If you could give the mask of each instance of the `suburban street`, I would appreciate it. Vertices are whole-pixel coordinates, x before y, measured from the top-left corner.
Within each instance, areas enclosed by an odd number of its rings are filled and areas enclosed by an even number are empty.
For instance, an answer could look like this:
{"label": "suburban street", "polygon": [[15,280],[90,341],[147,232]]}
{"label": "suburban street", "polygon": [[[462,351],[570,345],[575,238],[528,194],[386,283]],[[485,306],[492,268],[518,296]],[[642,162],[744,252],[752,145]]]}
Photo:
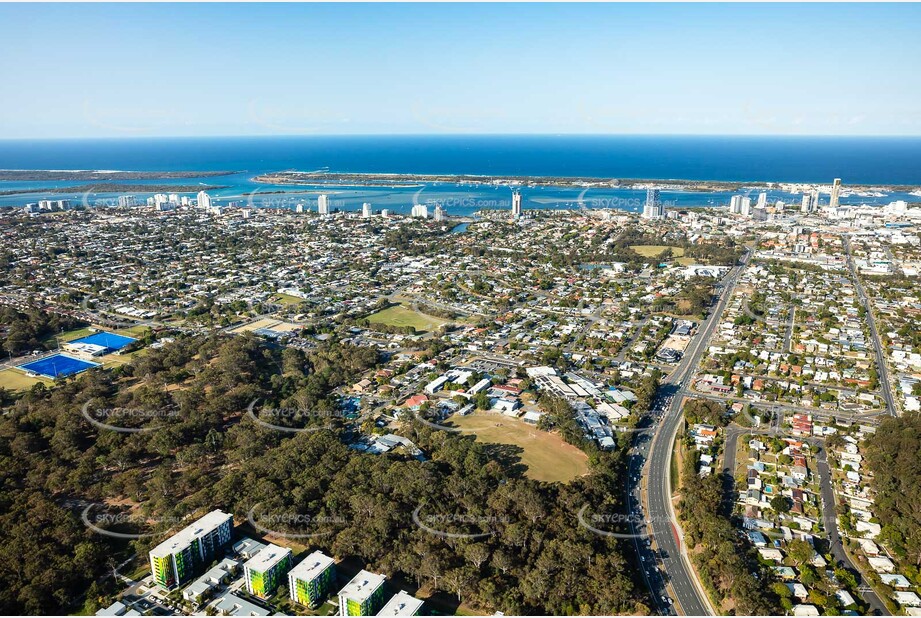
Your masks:
{"label": "suburban street", "polygon": [[875,615],[891,615],[876,593],[864,582],[860,572],[850,559],[844,549],[837,525],[835,496],[830,468],[827,459],[827,453],[822,442],[817,440],[811,440],[810,444],[816,451],[816,458],[820,481],[823,521],[828,536],[830,551],[837,563],[854,573],[863,599],[868,603]]}
{"label": "suburban street", "polygon": [[[835,496],[832,477],[823,440],[811,439],[808,442],[815,452],[820,484],[823,524],[828,535],[829,549],[837,564],[852,572],[856,577],[860,592],[864,600],[871,608],[874,615],[891,615],[875,592],[868,586],[844,549],[837,525]],[[748,428],[730,424],[726,429],[726,439],[724,445],[723,473],[733,476],[736,468],[736,456],[738,439],[742,436],[769,436],[778,434],[777,427],[763,428]]]}

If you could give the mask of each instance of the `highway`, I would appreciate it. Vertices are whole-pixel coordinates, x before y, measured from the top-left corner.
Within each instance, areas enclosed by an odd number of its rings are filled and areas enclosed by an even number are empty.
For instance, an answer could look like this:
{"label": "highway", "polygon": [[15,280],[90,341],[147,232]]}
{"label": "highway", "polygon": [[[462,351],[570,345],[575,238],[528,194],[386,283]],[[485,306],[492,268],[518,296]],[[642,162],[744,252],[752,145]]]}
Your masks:
{"label": "highway", "polygon": [[876,326],[872,307],[868,300],[864,289],[858,275],[849,240],[843,236],[842,238],[846,251],[848,267],[855,286],[860,303],[866,310],[867,321],[877,358],[877,363],[881,390],[890,414],[894,416],[899,414],[891,390],[888,372],[888,364],[886,358]]}
{"label": "highway", "polygon": [[[687,615],[709,615],[714,613],[706,594],[698,584],[693,569],[684,551],[680,530],[674,516],[671,500],[671,465],[672,445],[682,421],[682,401],[693,378],[697,364],[719,322],[740,274],[753,253],[749,250],[743,258],[741,265],[732,269],[723,280],[718,303],[708,318],[700,325],[698,334],[673,372],[663,381],[653,405],[653,411],[663,411],[650,443],[648,433],[638,433],[630,459],[628,491],[632,493],[640,491],[645,498],[645,510],[642,501],[630,500],[629,506],[634,512],[645,513],[643,524],[635,526],[634,535],[639,536],[648,528],[655,542],[655,553],[650,546],[634,539],[642,563],[647,566],[643,575],[650,587],[656,607],[663,613],[671,613],[670,596],[675,600],[675,611]],[[665,574],[664,581],[660,570],[647,568],[657,560]],[[642,478],[636,482],[636,468],[641,465]],[[664,596],[663,587],[667,589],[669,596]]]}

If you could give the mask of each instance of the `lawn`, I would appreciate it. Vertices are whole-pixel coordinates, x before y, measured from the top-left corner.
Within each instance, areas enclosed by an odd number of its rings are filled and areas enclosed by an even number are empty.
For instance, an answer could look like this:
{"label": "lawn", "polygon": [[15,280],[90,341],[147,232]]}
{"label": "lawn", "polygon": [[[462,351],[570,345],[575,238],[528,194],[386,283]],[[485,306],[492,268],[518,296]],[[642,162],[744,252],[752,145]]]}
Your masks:
{"label": "lawn", "polygon": [[[588,456],[578,448],[565,442],[559,435],[539,430],[534,426],[517,419],[495,413],[477,412],[467,416],[452,416],[450,420],[452,425],[475,435],[478,441],[491,444],[510,445],[518,448],[512,456],[520,459],[520,465],[526,468],[525,475],[536,480],[552,482],[567,482],[588,472]],[[510,453],[494,452],[499,458],[508,457]]]}
{"label": "lawn", "polygon": [[116,366],[129,364],[133,359],[134,356],[139,355],[146,352],[146,349],[141,349],[133,352],[119,355],[115,354],[110,354],[97,357],[96,362],[101,362],[104,368],[109,369]]}
{"label": "lawn", "polygon": [[634,245],[629,247],[643,257],[656,257],[663,253],[667,249],[671,249],[674,257],[681,258],[684,254],[684,248],[679,247],[660,245]]}
{"label": "lawn", "polygon": [[48,336],[43,342],[55,344],[56,341],[67,342],[92,335],[95,332],[89,329],[95,328],[96,332],[101,331],[112,332],[118,334],[135,338],[142,338],[151,327],[142,325],[138,325],[122,329],[118,329],[104,328],[94,324],[92,327],[86,327]]}
{"label": "lawn", "polygon": [[417,332],[422,332],[432,330],[448,322],[446,320],[424,314],[401,305],[396,305],[375,313],[367,317],[369,322],[392,326],[401,327],[410,326],[415,328]]}
{"label": "lawn", "polygon": [[42,378],[33,378],[28,376],[23,372],[17,369],[8,369],[0,371],[0,387],[13,391],[29,390],[34,385],[40,382],[49,386],[53,384],[53,380]]}
{"label": "lawn", "polygon": [[150,327],[145,325],[137,325],[122,329],[99,329],[102,330],[109,330],[114,333],[135,338],[143,338],[150,329]]}
{"label": "lawn", "polygon": [[306,301],[304,299],[293,295],[282,293],[277,293],[271,298],[275,302],[284,305],[296,305]]}
{"label": "lawn", "polygon": [[67,342],[93,334],[89,327],[83,327],[85,328],[76,329],[59,333],[54,333],[42,340],[42,343],[56,345],[56,341]]}
{"label": "lawn", "polygon": [[296,324],[279,320],[267,318],[262,319],[247,323],[233,329],[232,332],[237,333],[241,333],[249,331],[254,331],[262,329],[266,329],[278,332],[291,332],[299,330],[301,327]]}

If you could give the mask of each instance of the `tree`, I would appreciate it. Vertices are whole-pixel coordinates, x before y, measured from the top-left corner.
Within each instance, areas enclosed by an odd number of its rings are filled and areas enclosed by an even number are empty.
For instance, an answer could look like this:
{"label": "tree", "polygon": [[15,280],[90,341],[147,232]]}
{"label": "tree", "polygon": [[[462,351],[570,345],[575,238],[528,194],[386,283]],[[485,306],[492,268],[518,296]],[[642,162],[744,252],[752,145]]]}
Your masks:
{"label": "tree", "polygon": [[917,465],[917,453],[921,451],[921,414],[907,414],[896,418],[886,418],[873,436],[865,445],[865,456],[868,467],[872,474],[872,485],[876,491],[875,512],[882,526],[882,535],[891,551],[901,558],[906,559],[915,565],[921,565],[921,472]]}
{"label": "tree", "polygon": [[490,553],[489,549],[485,544],[479,543],[475,543],[466,547],[464,554],[468,561],[478,570],[480,569],[481,565],[489,559]]}
{"label": "tree", "polygon": [[781,495],[777,495],[770,499],[770,505],[772,509],[779,513],[785,513],[789,512],[791,508],[791,504],[789,498]]}
{"label": "tree", "polygon": [[[454,595],[478,609],[526,614],[636,614],[643,610],[642,597],[628,576],[624,549],[608,538],[587,534],[572,523],[573,505],[604,504],[620,493],[625,460],[619,451],[592,454],[590,473],[567,484],[533,481],[495,457],[472,436],[439,431],[411,420],[396,430],[415,442],[427,454],[425,463],[398,452],[374,455],[347,448],[353,425],[325,422],[306,432],[281,432],[256,423],[245,410],[258,398],[260,415],[275,410],[311,410],[327,421],[339,407],[336,392],[377,364],[377,351],[331,342],[293,356],[254,337],[217,335],[184,337],[129,361],[130,370],[118,377],[101,372],[22,394],[0,418],[0,563],[0,606],[6,614],[62,614],[81,609],[70,605],[115,565],[134,553],[144,554],[169,533],[165,525],[133,544],[111,543],[90,531],[70,506],[64,509],[52,495],[79,505],[109,497],[152,521],[188,522],[217,507],[244,521],[256,504],[263,516],[297,513],[313,517],[307,530],[279,524],[283,532],[324,532],[310,541],[319,549]],[[157,419],[157,431],[127,434],[97,429],[81,420],[80,407],[90,400],[107,407],[155,404],[178,410],[176,415]],[[418,510],[431,528],[460,533],[488,533],[474,540],[445,539],[422,529],[411,516]],[[543,401],[561,418],[573,419],[566,400]],[[285,417],[269,415],[274,425],[286,422]]]}
{"label": "tree", "polygon": [[787,553],[797,566],[804,565],[812,559],[814,552],[812,545],[806,541],[798,539],[794,539],[787,544]]}

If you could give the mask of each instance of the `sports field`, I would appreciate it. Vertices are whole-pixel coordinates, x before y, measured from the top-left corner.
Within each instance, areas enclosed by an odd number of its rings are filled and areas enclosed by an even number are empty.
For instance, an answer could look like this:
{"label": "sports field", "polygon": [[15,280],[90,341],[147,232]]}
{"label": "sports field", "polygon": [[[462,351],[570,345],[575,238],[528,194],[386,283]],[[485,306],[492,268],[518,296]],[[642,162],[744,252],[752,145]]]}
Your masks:
{"label": "sports field", "polygon": [[237,333],[242,333],[248,331],[273,331],[277,333],[284,333],[298,331],[302,327],[292,323],[268,318],[264,318],[259,320],[248,323],[234,329],[232,332]]}
{"label": "sports field", "polygon": [[50,378],[64,377],[82,372],[97,366],[100,364],[83,360],[62,354],[55,354],[45,358],[20,365],[19,369]]}
{"label": "sports field", "polygon": [[93,334],[70,341],[69,343],[77,344],[82,343],[101,346],[106,348],[110,351],[117,351],[135,342],[135,338],[104,331],[100,331]]}
{"label": "sports field", "polygon": [[7,369],[0,371],[0,388],[5,388],[12,391],[21,391],[31,389],[34,384],[43,383],[47,386],[54,384],[50,379],[31,377],[16,369]]}
{"label": "sports field", "polygon": [[400,327],[410,326],[415,328],[417,332],[433,330],[448,321],[432,316],[430,316],[408,308],[402,305],[397,305],[375,313],[368,317],[368,322]]}
{"label": "sports field", "polygon": [[660,245],[633,245],[629,247],[643,257],[656,257],[663,253],[667,249],[671,249],[674,257],[681,258],[684,254],[684,249],[680,247]]}
{"label": "sports field", "polygon": [[[100,326],[95,325],[92,327],[86,327],[69,331],[63,333],[50,335],[42,342],[54,345],[58,342],[69,342],[92,335],[96,332],[102,331],[114,333],[118,335],[127,336],[133,338],[143,337],[150,328],[149,326],[141,325],[137,325],[122,329],[104,329]],[[90,330],[94,328],[97,330]]]}
{"label": "sports field", "polygon": [[559,435],[543,431],[521,420],[495,413],[478,412],[465,416],[454,415],[450,419],[450,424],[476,436],[477,441],[485,443],[506,444],[519,447],[524,450],[519,454],[522,463],[527,469],[526,476],[535,480],[553,482],[557,481],[565,483],[588,472],[588,456],[578,448],[565,442]]}
{"label": "sports field", "polygon": [[273,301],[283,305],[296,305],[306,301],[304,299],[293,295],[282,293],[276,293],[272,298]]}

